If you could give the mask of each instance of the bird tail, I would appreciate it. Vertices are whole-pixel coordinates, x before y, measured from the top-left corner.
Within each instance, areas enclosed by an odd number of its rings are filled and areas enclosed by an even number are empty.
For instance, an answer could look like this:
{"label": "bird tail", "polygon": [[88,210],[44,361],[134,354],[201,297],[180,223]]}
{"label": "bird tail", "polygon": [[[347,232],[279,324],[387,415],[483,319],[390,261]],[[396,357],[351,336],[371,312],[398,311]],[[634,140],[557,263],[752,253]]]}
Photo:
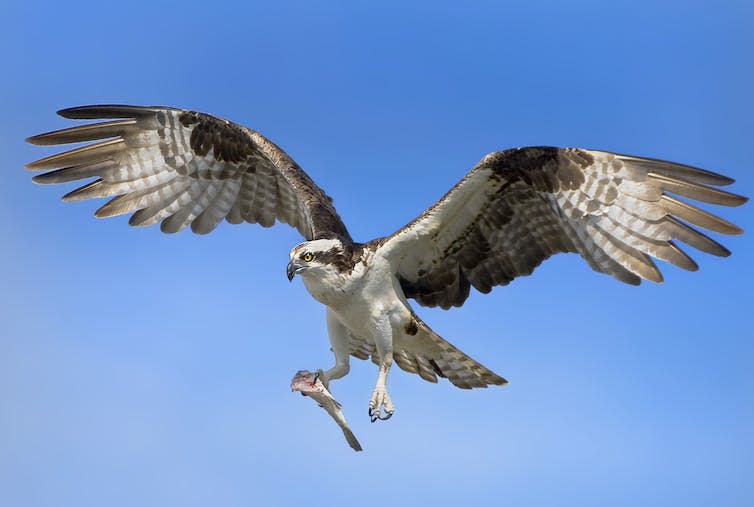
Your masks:
{"label": "bird tail", "polygon": [[416,316],[412,314],[412,319],[405,327],[405,334],[394,339],[394,359],[400,368],[406,371],[417,374],[425,380],[432,382],[437,382],[437,376],[446,378],[455,386],[466,389],[486,387],[490,385],[504,385],[509,382],[473,359],[437,334]]}
{"label": "bird tail", "polygon": [[[492,385],[506,385],[508,381],[482,365],[438,335],[415,315],[412,311],[403,328],[403,332],[396,335],[393,340],[393,358],[397,365],[405,371],[416,374],[426,381],[437,383],[439,377],[446,378],[455,386],[463,389],[482,388]],[[349,353],[360,359],[371,358],[372,362],[379,365],[380,360],[374,342],[360,338],[353,334],[349,334]]]}

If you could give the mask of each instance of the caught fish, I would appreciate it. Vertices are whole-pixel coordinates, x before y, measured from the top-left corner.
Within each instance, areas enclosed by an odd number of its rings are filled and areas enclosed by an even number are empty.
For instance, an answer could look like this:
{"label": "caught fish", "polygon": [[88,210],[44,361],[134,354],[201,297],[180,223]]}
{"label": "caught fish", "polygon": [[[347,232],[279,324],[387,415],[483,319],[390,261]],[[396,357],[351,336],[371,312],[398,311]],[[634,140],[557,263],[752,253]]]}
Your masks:
{"label": "caught fish", "polygon": [[350,447],[356,451],[361,451],[362,449],[358,441],[353,433],[348,426],[342,411],[341,406],[333,397],[321,381],[318,374],[303,370],[297,372],[291,382],[291,387],[292,391],[299,391],[304,395],[312,398],[333,418],[340,427]]}

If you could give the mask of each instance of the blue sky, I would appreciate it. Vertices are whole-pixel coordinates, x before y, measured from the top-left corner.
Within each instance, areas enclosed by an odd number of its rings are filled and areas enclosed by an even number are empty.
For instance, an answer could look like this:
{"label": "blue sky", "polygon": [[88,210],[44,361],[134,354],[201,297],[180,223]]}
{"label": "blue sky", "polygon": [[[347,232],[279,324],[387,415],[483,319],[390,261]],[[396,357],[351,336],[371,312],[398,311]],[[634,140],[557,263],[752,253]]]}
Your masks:
{"label": "blue sky", "polygon": [[[664,265],[666,284],[629,287],[592,272],[576,255],[551,259],[533,275],[484,296],[474,294],[462,309],[418,311],[442,335],[512,382],[505,388],[469,392],[427,383],[395,369],[390,388],[398,413],[388,423],[369,424],[367,404],[377,370],[356,359],[350,375],[332,387],[366,452],[353,454],[325,413],[287,388],[294,371],[330,365],[323,309],[284,275],[288,249],[300,241],[293,229],[222,225],[211,236],[161,235],[156,228],[131,230],[124,219],[95,220],[91,214],[102,202],[63,204],[57,198],[69,189],[33,185],[22,164],[49,152],[22,143],[25,136],[67,124],[53,113],[63,107],[92,103],[165,104],[211,112],[259,130],[287,150],[331,195],[355,238],[365,240],[393,232],[438,198],[487,152],[522,145],[582,146],[673,160],[721,172],[738,179],[732,191],[752,196],[754,6],[749,2],[473,2],[379,2],[126,2],[5,2],[1,8],[0,140],[5,176],[0,199],[0,506],[314,505],[495,504],[536,506],[673,505],[750,505],[754,503],[754,334],[752,312],[754,235],[722,239],[734,254],[727,260],[696,254],[702,270],[692,274]],[[720,213],[754,233],[750,205]]]}

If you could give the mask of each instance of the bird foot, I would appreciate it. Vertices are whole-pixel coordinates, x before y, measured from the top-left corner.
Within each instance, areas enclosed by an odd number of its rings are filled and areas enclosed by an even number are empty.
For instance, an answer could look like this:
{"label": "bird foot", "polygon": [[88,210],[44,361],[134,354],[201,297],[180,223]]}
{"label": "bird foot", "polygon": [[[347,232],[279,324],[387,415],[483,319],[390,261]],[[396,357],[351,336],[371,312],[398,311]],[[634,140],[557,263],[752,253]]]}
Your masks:
{"label": "bird foot", "polygon": [[315,372],[315,383],[318,378],[321,381],[325,388],[329,391],[329,379],[325,373],[322,369],[317,369]]}
{"label": "bird foot", "polygon": [[376,387],[373,392],[369,404],[369,409],[368,414],[372,423],[378,420],[386,420],[393,416],[395,409],[391,399],[386,389],[384,388]]}

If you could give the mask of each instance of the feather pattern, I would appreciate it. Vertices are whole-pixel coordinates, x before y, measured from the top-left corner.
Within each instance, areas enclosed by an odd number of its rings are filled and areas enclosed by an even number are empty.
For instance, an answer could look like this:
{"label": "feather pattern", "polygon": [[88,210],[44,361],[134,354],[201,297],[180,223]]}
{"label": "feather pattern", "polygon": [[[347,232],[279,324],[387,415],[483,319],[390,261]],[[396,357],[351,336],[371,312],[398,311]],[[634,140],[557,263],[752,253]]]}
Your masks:
{"label": "feather pattern", "polygon": [[[399,367],[407,372],[416,374],[428,382],[437,383],[439,377],[446,378],[455,386],[463,389],[484,388],[493,385],[506,385],[508,381],[487,368],[438,335],[413,313],[411,318],[416,324],[415,334],[409,335],[398,334],[394,338],[394,360]],[[374,341],[349,332],[348,341],[350,355],[363,360],[371,358],[372,363],[379,365],[380,359]]]}
{"label": "feather pattern", "polygon": [[59,183],[95,178],[97,179],[65,195],[66,201],[106,197],[114,197],[95,213],[99,218],[134,212],[128,223],[135,226],[145,226],[160,222],[163,232],[174,233],[190,225],[194,233],[207,234],[224,219],[232,223],[247,221],[268,227],[279,221],[293,226],[308,240],[333,237],[340,237],[350,241],[350,235],[334,208],[331,200],[287,154],[260,134],[222,119],[202,113],[165,107],[105,105],[77,107],[60,111],[59,115],[72,119],[115,119],[55,131],[31,137],[26,141],[39,146],[98,141],[26,164],[29,169],[50,171],[33,177],[36,183]]}
{"label": "feather pattern", "polygon": [[446,308],[463,305],[471,286],[483,293],[532,272],[545,259],[559,252],[578,252],[594,270],[609,274],[626,283],[637,284],[643,279],[661,283],[663,277],[651,258],[661,259],[687,270],[697,270],[697,265],[674,241],[679,241],[713,255],[726,256],[729,251],[688,224],[725,234],[740,234],[742,229],[729,222],[682,200],[686,198],[724,206],[739,206],[748,199],[715,187],[732,183],[731,179],[708,171],[668,162],[592,150],[533,147],[496,152],[487,156],[464,178],[440,200],[411,223],[388,238],[379,240],[387,255],[393,259],[397,276],[406,295],[423,305]]}
{"label": "feather pattern", "polygon": [[747,199],[720,189],[734,180],[705,170],[658,160],[584,149],[533,147],[495,152],[483,158],[453,189],[416,219],[390,237],[355,245],[328,197],[284,151],[257,132],[207,114],[173,108],[108,105],[71,108],[58,112],[67,119],[104,120],[33,136],[27,141],[40,145],[88,143],[28,164],[28,169],[45,171],[32,179],[44,184],[87,180],[85,184],[62,197],[67,201],[107,197],[112,198],[94,213],[98,218],[132,213],[128,224],[144,227],[159,223],[163,232],[174,233],[189,226],[194,233],[208,234],[224,219],[231,223],[250,222],[269,228],[278,221],[294,226],[307,240],[325,240],[302,246],[317,249],[311,273],[292,252],[288,278],[300,271],[312,296],[330,307],[345,333],[330,333],[334,351],[346,345],[351,355],[381,364],[378,388],[383,389],[389,362],[377,351],[391,349],[396,365],[433,383],[441,376],[462,389],[508,383],[433,332],[408,306],[406,298],[414,298],[419,304],[445,308],[462,305],[473,288],[484,293],[533,272],[541,262],[559,252],[579,253],[593,269],[633,285],[645,279],[660,283],[664,278],[652,259],[660,259],[692,272],[699,267],[679,246],[679,242],[719,257],[730,252],[694,227],[725,234],[739,234],[741,229],[685,200],[737,207]]}

